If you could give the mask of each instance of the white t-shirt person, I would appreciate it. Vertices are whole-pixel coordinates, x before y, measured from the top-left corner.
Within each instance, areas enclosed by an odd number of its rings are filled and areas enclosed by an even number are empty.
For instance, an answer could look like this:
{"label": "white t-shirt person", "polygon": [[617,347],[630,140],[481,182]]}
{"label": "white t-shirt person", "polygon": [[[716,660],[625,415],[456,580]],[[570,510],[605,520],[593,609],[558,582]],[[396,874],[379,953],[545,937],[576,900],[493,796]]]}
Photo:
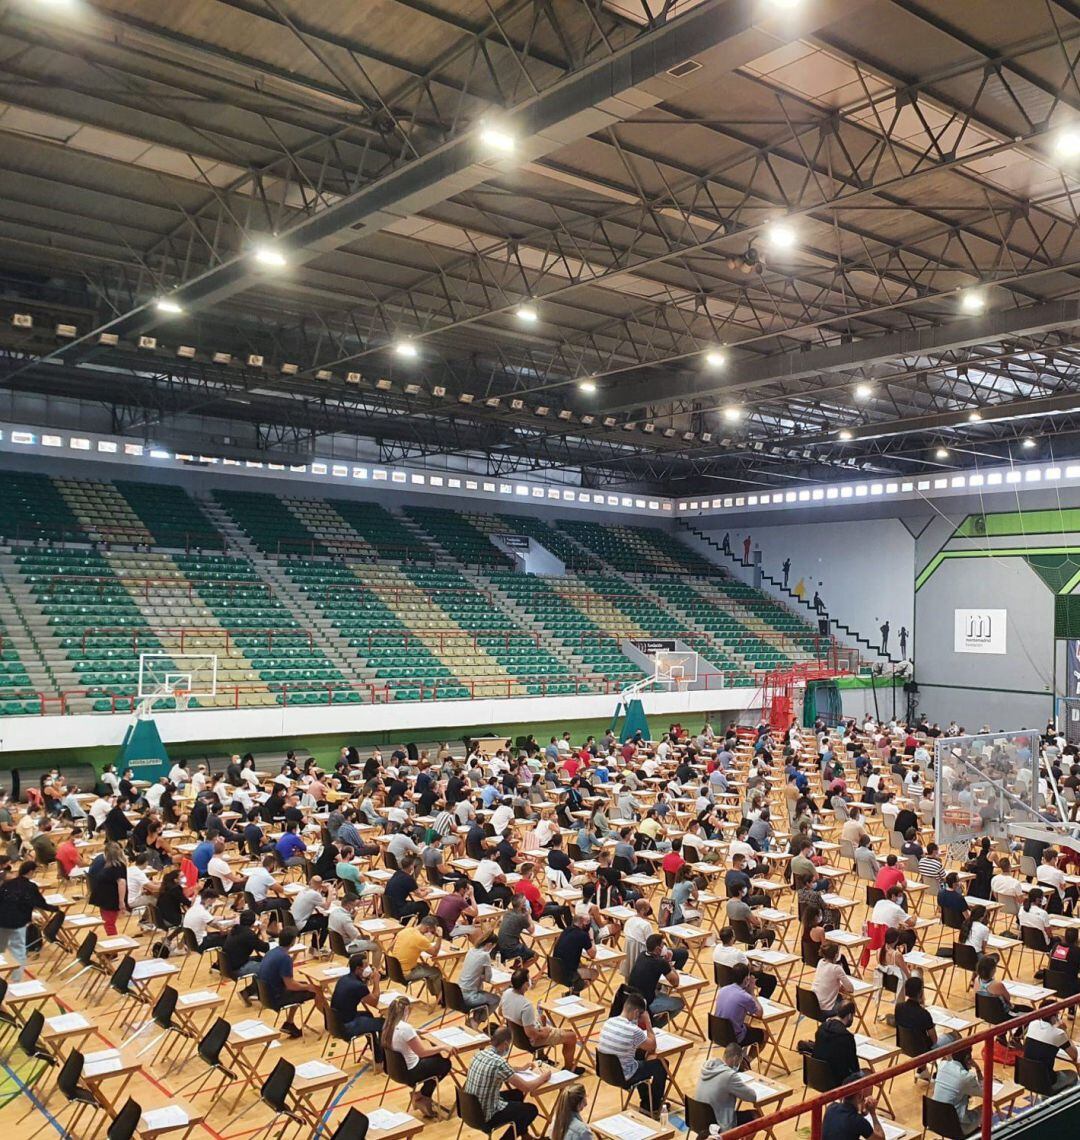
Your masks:
{"label": "white t-shirt person", "polygon": [[875,905],[871,914],[870,922],[876,925],[884,926],[890,929],[897,929],[902,925],[906,923],[909,917],[906,911],[898,903],[886,898],[878,901]]}

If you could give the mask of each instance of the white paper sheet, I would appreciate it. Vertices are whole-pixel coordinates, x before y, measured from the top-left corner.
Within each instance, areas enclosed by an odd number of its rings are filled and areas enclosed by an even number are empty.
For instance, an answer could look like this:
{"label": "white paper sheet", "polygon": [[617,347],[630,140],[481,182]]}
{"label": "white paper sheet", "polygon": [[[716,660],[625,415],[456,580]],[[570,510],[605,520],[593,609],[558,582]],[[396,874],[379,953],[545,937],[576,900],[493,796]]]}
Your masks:
{"label": "white paper sheet", "polygon": [[16,997],[26,997],[47,992],[47,986],[41,980],[32,980],[28,981],[20,982],[10,984],[7,991],[9,996]]}
{"label": "white paper sheet", "polygon": [[334,1066],[318,1060],[314,1060],[295,1066],[295,1076],[310,1079],[331,1076],[342,1072]]}
{"label": "white paper sheet", "polygon": [[62,1015],[48,1018],[45,1023],[52,1032],[66,1032],[87,1027],[91,1024],[81,1013],[69,1013]]}
{"label": "white paper sheet", "polygon": [[175,1105],[171,1105],[155,1109],[144,1111],[142,1115],[142,1127],[146,1129],[157,1129],[182,1126],[188,1123],[189,1117],[185,1110]]}
{"label": "white paper sheet", "polygon": [[479,1035],[472,1034],[458,1027],[452,1027],[445,1029],[432,1031],[430,1035],[448,1046],[467,1046],[480,1039]]}
{"label": "white paper sheet", "polygon": [[606,1130],[619,1136],[624,1140],[646,1140],[655,1134],[654,1130],[638,1123],[632,1119],[622,1114],[618,1114],[602,1120],[598,1123],[602,1124]]}
{"label": "white paper sheet", "polygon": [[181,995],[178,1000],[178,1004],[183,1005],[187,1005],[194,1004],[210,1000],[214,1000],[217,996],[213,991],[203,990]]}
{"label": "white paper sheet", "polygon": [[403,1126],[409,1123],[413,1118],[408,1113],[395,1113],[382,1108],[378,1108],[367,1112],[369,1128],[373,1130],[389,1130]]}

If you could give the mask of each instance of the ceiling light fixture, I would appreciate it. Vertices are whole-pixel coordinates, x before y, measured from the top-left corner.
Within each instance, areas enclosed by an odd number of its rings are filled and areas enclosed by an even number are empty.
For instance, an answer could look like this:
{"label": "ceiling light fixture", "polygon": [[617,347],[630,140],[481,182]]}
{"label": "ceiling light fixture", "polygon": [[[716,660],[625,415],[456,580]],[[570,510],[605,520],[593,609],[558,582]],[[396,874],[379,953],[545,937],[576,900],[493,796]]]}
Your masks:
{"label": "ceiling light fixture", "polygon": [[174,300],[167,298],[158,298],[155,303],[155,307],[157,311],[164,314],[175,315],[183,312],[181,305]]}
{"label": "ceiling light fixture", "polygon": [[960,307],[965,313],[972,314],[977,314],[981,312],[985,309],[986,303],[985,298],[982,293],[977,290],[971,289],[962,292],[960,299]]}
{"label": "ceiling light fixture", "polygon": [[936,459],[943,460],[948,458],[950,453],[946,447],[939,447],[935,453]]}
{"label": "ceiling light fixture", "polygon": [[1059,133],[1054,142],[1054,152],[1059,157],[1069,159],[1080,156],[1080,131],[1072,128],[1066,128]]}
{"label": "ceiling light fixture", "polygon": [[516,311],[516,315],[519,320],[528,323],[535,323],[538,319],[538,314],[535,307],[528,305],[520,305]]}
{"label": "ceiling light fixture", "polygon": [[863,383],[857,385],[854,390],[855,398],[859,400],[866,400],[872,395],[872,388],[869,384]]}
{"label": "ceiling light fixture", "polygon": [[1033,438],[1028,437],[1024,439],[1022,445],[1025,449],[1029,449],[1034,448],[1036,444]]}
{"label": "ceiling light fixture", "polygon": [[723,414],[725,420],[730,423],[738,422],[742,417],[742,409],[736,406],[729,406],[724,409]]}
{"label": "ceiling light fixture", "polygon": [[287,264],[287,259],[281,251],[271,245],[260,245],[253,250],[253,257],[257,264],[267,268],[284,268]]}
{"label": "ceiling light fixture", "polygon": [[710,350],[705,355],[705,363],[711,368],[722,368],[726,363],[726,356],[721,350]]}
{"label": "ceiling light fixture", "polygon": [[408,359],[414,359],[418,357],[419,351],[415,343],[408,340],[404,340],[396,343],[394,347],[395,353],[399,356]]}
{"label": "ceiling light fixture", "polygon": [[981,421],[982,417],[980,412],[976,411],[971,411],[968,416],[968,421],[973,423]]}
{"label": "ceiling light fixture", "polygon": [[594,394],[597,390],[597,386],[594,380],[586,379],[579,382],[578,385],[579,390],[587,394]]}
{"label": "ceiling light fixture", "polygon": [[838,438],[842,441],[850,441],[853,437],[852,432],[847,429],[842,429],[838,434]]}
{"label": "ceiling light fixture", "polygon": [[797,237],[794,229],[786,223],[779,222],[771,225],[767,232],[767,241],[774,249],[792,249],[796,243]]}
{"label": "ceiling light fixture", "polygon": [[507,154],[513,153],[516,147],[516,140],[510,132],[493,127],[487,127],[482,130],[479,137],[482,144],[488,149]]}

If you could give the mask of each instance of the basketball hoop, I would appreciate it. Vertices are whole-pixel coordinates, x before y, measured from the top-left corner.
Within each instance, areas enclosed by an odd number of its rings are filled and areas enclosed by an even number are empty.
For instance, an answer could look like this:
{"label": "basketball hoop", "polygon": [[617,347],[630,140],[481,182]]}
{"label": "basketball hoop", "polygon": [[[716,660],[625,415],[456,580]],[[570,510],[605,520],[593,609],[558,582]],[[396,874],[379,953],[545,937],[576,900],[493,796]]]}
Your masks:
{"label": "basketball hoop", "polygon": [[184,711],[188,710],[191,694],[189,690],[178,689],[173,692],[173,697],[175,701],[175,708],[179,711]]}

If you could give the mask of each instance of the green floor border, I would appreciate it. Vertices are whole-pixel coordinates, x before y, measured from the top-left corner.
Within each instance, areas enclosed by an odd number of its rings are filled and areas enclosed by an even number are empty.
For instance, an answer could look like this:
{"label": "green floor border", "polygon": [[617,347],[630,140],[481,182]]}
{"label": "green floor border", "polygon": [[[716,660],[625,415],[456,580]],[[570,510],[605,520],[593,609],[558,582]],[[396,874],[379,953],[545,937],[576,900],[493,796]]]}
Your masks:
{"label": "green floor border", "polygon": [[[1051,554],[1080,555],[1080,546],[1067,546],[1065,547],[1011,547],[991,549],[939,551],[916,577],[915,587],[916,593],[946,559],[1010,557],[1022,557]],[[1080,581],[1080,572],[1058,592],[1062,594],[1070,593]]]}

